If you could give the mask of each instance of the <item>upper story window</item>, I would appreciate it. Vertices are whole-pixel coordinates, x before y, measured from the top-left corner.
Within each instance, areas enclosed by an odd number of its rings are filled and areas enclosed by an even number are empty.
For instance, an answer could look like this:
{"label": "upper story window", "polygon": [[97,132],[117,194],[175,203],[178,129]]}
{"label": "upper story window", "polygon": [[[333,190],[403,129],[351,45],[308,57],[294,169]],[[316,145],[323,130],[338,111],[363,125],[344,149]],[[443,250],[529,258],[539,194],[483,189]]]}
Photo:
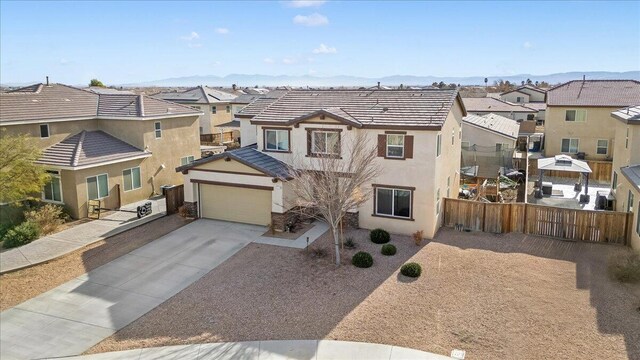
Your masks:
{"label": "upper story window", "polygon": [[162,133],[161,122],[155,122],[154,125],[155,138],[157,139],[162,137]]}
{"label": "upper story window", "polygon": [[185,156],[187,157],[182,157],[180,161],[181,161],[181,166],[183,166],[194,162],[195,160],[194,156]]}
{"label": "upper story window", "polygon": [[436,157],[438,157],[441,155],[442,147],[442,134],[438,134],[437,136],[436,153]]}
{"label": "upper story window", "polygon": [[615,171],[613,172],[612,183],[612,188],[614,191],[617,187],[617,172]]}
{"label": "upper story window", "polygon": [[404,158],[405,140],[405,134],[387,134],[386,157],[395,158]]}
{"label": "upper story window", "polygon": [[229,113],[231,112],[231,107],[232,106],[228,105],[226,107],[226,112]]}
{"label": "upper story window", "polygon": [[311,142],[310,155],[335,155],[339,156],[341,149],[341,140],[339,131],[329,130],[311,130]]}
{"label": "upper story window", "polygon": [[211,107],[211,112],[212,114],[216,114],[217,112],[217,108],[215,105]]}
{"label": "upper story window", "polygon": [[586,120],[586,110],[582,109],[578,110],[566,110],[565,115],[565,121],[576,122],[585,122]]}
{"label": "upper story window", "polygon": [[516,102],[519,103],[523,102],[523,98],[521,97],[516,97]]}
{"label": "upper story window", "polygon": [[40,127],[40,137],[43,138],[48,138],[50,135],[49,125],[47,124],[41,124]]}
{"label": "upper story window", "polygon": [[264,129],[264,150],[271,151],[276,151],[287,152],[290,150],[289,141],[289,129]]}
{"label": "upper story window", "polygon": [[506,150],[510,148],[510,145],[506,143],[496,143],[495,146],[496,152],[498,152]]}

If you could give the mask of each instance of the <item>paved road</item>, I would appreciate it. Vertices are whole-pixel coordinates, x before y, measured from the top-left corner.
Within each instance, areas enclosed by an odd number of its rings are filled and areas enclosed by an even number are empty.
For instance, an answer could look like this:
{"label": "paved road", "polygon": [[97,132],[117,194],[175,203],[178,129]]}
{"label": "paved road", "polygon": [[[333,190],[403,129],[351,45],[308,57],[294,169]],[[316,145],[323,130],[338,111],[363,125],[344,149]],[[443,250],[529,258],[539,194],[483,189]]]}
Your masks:
{"label": "paved road", "polygon": [[106,353],[71,358],[77,360],[117,360],[126,359],[149,360],[187,359],[234,360],[238,359],[247,360],[318,360],[341,359],[394,360],[451,360],[452,358],[422,351],[389,345],[327,340],[290,340],[286,341],[261,341],[230,343],[214,343],[150,348]]}
{"label": "paved road", "polygon": [[92,271],[23,303],[0,313],[0,358],[4,360],[70,356],[80,354],[141,316],[194,282],[251,242],[259,238],[266,231],[264,227],[209,220],[198,220],[158,239]]}

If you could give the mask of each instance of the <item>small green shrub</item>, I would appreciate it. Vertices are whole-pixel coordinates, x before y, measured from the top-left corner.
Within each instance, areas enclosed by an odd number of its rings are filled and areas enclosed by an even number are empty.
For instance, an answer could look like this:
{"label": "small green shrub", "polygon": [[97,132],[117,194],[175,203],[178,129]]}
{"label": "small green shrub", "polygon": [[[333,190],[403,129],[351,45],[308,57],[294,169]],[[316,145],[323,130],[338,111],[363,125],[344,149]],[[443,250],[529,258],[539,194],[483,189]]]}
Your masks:
{"label": "small green shrub", "polygon": [[21,224],[15,227],[7,232],[4,238],[3,247],[7,248],[11,248],[21,246],[27,244],[31,242],[39,237],[40,233],[39,229],[37,225],[28,221],[26,221]]}
{"label": "small green shrub", "polygon": [[379,229],[375,229],[370,232],[370,237],[371,241],[377,244],[384,244],[389,242],[390,240],[390,234],[386,231],[382,229],[378,228]]}
{"label": "small green shrub", "polygon": [[622,256],[614,256],[609,259],[609,264],[608,268],[610,276],[614,279],[620,282],[635,283],[640,281],[640,252],[629,252]]}
{"label": "small green shrub", "polygon": [[409,277],[416,278],[420,276],[422,270],[420,265],[416,263],[412,262],[403,265],[400,271],[402,275]]}
{"label": "small green shrub", "polygon": [[352,264],[357,267],[362,268],[368,268],[372,266],[373,264],[373,258],[369,253],[365,252],[358,252],[353,256],[352,260]]}
{"label": "small green shrub", "polygon": [[63,208],[60,206],[52,204],[47,204],[43,206],[25,213],[25,221],[38,225],[41,235],[46,235],[56,231],[59,226],[64,223],[64,218]]}
{"label": "small green shrub", "polygon": [[344,247],[348,249],[353,249],[357,246],[353,238],[352,237],[348,237],[345,241],[344,243]]}
{"label": "small green shrub", "polygon": [[10,230],[14,227],[10,224],[0,224],[0,241],[3,241],[5,236],[9,230]]}
{"label": "small green shrub", "polygon": [[386,256],[391,256],[396,254],[397,250],[395,246],[391,244],[384,244],[381,249],[381,253]]}

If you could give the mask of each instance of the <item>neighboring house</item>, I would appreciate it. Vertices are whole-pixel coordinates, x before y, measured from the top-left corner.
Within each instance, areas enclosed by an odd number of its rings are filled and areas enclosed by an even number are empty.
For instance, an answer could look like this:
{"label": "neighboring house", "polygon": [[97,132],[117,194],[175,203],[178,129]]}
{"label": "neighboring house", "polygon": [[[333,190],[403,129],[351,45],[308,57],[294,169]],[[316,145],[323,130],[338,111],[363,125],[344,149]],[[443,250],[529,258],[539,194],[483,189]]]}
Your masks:
{"label": "neighboring house", "polygon": [[[294,205],[290,182],[294,181],[287,170],[287,165],[301,160],[309,165],[309,158],[321,156],[337,156],[347,162],[350,155],[348,151],[356,133],[365,133],[378,151],[377,161],[383,171],[369,186],[373,188],[373,197],[349,215],[349,222],[356,221],[361,227],[370,229],[380,227],[395,233],[409,234],[422,229],[427,237],[433,237],[441,223],[443,198],[456,195],[458,191],[461,150],[461,123],[466,111],[456,90],[298,90],[290,91],[276,99],[268,99],[268,106],[246,108],[253,114],[250,123],[257,127],[257,144],[199,160],[176,169],[184,174],[186,206],[201,217],[266,225],[271,224],[280,231],[288,213]],[[265,97],[252,102],[267,101]],[[243,110],[244,116],[251,116]]]}
{"label": "neighboring house", "polygon": [[268,106],[287,93],[289,90],[272,90],[267,93],[259,95],[249,95],[254,97],[252,101],[244,106],[235,116],[234,121],[238,122],[240,129],[240,144],[242,148],[257,143],[257,126],[252,124],[251,123],[251,119],[258,114]]}
{"label": "neighboring house", "polygon": [[97,94],[125,94],[132,95],[136,94],[133,91],[121,89],[112,88],[106,87],[91,86],[84,89],[93,92]]}
{"label": "neighboring house", "polygon": [[631,244],[633,248],[640,249],[640,106],[634,106],[615,111],[611,114],[615,120],[615,156],[613,160],[612,194],[615,198],[615,211],[634,212],[632,223],[633,227],[631,238]]}
{"label": "neighboring house", "polygon": [[611,117],[611,113],[622,107],[637,105],[640,98],[640,82],[633,80],[578,80],[565,83],[552,88],[547,92],[547,107],[545,125],[545,156],[552,156],[562,154],[583,155],[586,160],[611,160],[615,154],[613,144],[615,133],[615,120]]}
{"label": "neighboring house", "polygon": [[518,104],[537,110],[537,113],[534,119],[538,121],[540,124],[544,123],[546,112],[546,90],[536,87],[536,86],[527,84],[506,92],[500,93],[500,99],[509,102]]}
{"label": "neighboring house", "polygon": [[74,218],[86,217],[88,213],[88,200],[102,199],[102,207],[111,209],[161,193],[163,185],[182,184],[183,178],[175,175],[174,168],[192,161],[199,154],[198,119],[201,113],[189,107],[140,95],[116,94],[100,94],[60,84],[36,84],[31,86],[0,94],[0,128],[10,135],[29,134],[43,153],[38,163],[44,165],[52,180],[42,190],[42,200],[67,205]]}
{"label": "neighboring house", "polygon": [[468,113],[478,115],[485,115],[491,113],[519,121],[528,120],[534,120],[538,111],[532,108],[490,97],[484,97],[482,98],[463,98],[464,104]]}
{"label": "neighboring house", "polygon": [[217,134],[224,130],[217,128],[221,125],[229,122],[233,120],[232,104],[237,95],[224,91],[207,87],[203,85],[180,92],[164,92],[153,95],[153,97],[189,106],[203,113],[199,121],[200,123],[199,128],[201,134]]}
{"label": "neighboring house", "polygon": [[496,151],[507,149],[514,149],[518,136],[520,124],[516,121],[496,114],[489,114],[481,116],[470,114],[463,118],[462,127],[462,147],[467,148],[475,145],[485,147],[495,147]]}

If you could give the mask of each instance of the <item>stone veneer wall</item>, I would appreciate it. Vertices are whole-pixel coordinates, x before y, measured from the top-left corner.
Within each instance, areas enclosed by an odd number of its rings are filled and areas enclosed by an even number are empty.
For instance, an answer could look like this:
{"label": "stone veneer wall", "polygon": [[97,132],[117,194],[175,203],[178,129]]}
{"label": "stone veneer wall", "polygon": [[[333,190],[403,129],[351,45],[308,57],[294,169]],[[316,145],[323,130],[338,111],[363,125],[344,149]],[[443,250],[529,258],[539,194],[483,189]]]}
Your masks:
{"label": "stone veneer wall", "polygon": [[343,225],[348,228],[358,229],[359,227],[359,212],[347,212],[343,218]]}
{"label": "stone veneer wall", "polygon": [[187,211],[189,217],[197,218],[198,216],[198,209],[197,202],[189,202],[185,201],[183,205]]}

